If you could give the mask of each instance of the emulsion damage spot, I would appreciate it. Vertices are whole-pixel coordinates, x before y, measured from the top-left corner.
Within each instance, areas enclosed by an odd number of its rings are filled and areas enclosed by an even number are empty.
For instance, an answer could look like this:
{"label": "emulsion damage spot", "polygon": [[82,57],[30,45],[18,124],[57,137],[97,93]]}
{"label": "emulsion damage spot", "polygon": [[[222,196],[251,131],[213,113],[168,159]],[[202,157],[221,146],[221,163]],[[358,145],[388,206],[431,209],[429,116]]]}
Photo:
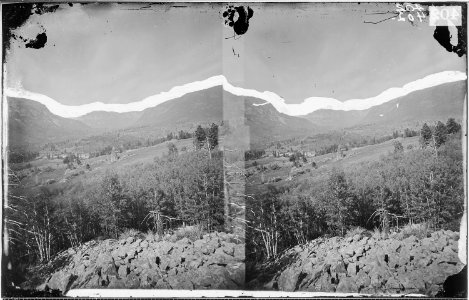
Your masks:
{"label": "emulsion damage spot", "polygon": [[230,5],[226,9],[222,14],[225,21],[225,25],[232,27],[234,31],[237,35],[241,35],[247,32],[249,25],[249,20],[253,15],[253,10],[249,7],[240,6],[236,7]]}
{"label": "emulsion damage spot", "polygon": [[44,47],[47,42],[47,36],[45,32],[41,32],[43,33],[38,34],[35,39],[31,40],[28,41],[25,45],[26,48],[30,48],[39,49]]}

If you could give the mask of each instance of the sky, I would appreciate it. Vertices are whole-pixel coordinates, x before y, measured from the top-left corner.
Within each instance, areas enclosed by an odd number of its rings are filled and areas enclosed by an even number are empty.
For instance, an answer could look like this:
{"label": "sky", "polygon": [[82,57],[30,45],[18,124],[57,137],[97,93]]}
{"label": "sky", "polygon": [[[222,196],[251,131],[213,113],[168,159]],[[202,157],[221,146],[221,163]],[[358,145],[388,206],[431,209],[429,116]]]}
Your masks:
{"label": "sky", "polygon": [[[324,107],[343,109],[362,109],[374,98],[374,104],[389,98],[389,89],[399,96],[411,82],[420,82],[420,86],[425,86],[434,79],[465,78],[467,56],[459,57],[440,46],[433,37],[434,28],[425,21],[414,26],[407,22],[388,20],[375,25],[363,21],[382,21],[383,15],[377,13],[396,10],[393,4],[325,4],[319,3],[297,4],[250,4],[254,12],[246,34],[233,38],[233,29],[223,25],[222,11],[226,8],[221,4],[192,4],[187,7],[173,7],[169,4],[148,6],[144,9],[137,9],[143,5],[94,4],[69,6],[63,4],[56,12],[32,16],[17,33],[24,36],[34,36],[38,30],[46,30],[48,41],[44,48],[38,49],[25,48],[23,44],[13,41],[6,63],[7,89],[18,95],[28,95],[36,100],[40,99],[56,106],[58,115],[72,116],[74,112],[63,112],[88,104],[87,109],[101,109],[107,106],[95,103],[111,104],[125,110],[130,107],[121,104],[136,103],[133,108],[162,102],[188,91],[188,86],[196,90],[208,85],[228,83],[239,88],[265,94],[264,100],[277,103],[287,113],[296,115],[304,109],[305,101],[309,110]],[[172,96],[165,93],[172,90],[178,92]],[[424,77],[428,82],[422,85]],[[395,88],[402,88],[397,94]]]}

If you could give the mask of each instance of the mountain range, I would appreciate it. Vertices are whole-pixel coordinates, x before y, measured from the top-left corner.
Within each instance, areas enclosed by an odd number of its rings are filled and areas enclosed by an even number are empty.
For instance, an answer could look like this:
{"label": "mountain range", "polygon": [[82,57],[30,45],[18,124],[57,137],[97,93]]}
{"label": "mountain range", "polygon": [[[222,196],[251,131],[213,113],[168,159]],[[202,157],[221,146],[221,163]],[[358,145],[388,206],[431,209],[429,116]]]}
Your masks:
{"label": "mountain range", "polygon": [[444,120],[451,116],[462,120],[464,100],[466,93],[466,81],[457,81],[413,92],[407,95],[368,109],[344,111],[321,109],[304,116],[292,116],[281,113],[271,104],[254,97],[237,96],[226,91],[219,85],[204,90],[193,92],[139,112],[118,113],[114,112],[93,112],[74,119],[60,117],[51,113],[44,105],[30,100],[8,97],[9,117],[9,141],[12,146],[44,143],[83,137],[89,135],[96,135],[104,131],[132,128],[158,128],[162,127],[170,129],[193,128],[199,124],[219,123],[223,120],[236,118],[241,119],[250,129],[251,142],[281,139],[294,136],[309,135],[325,131],[373,124],[391,127],[403,122],[423,120]]}
{"label": "mountain range", "polygon": [[13,148],[20,147],[25,147],[32,144],[42,144],[81,137],[86,135],[93,131],[93,129],[81,121],[65,118],[52,114],[44,105],[31,100],[9,97],[7,97],[8,107],[8,136],[9,146]]}
{"label": "mountain range", "polygon": [[321,109],[304,116],[314,124],[330,129],[334,129],[349,128],[354,126],[377,125],[393,125],[416,121],[427,121],[444,120],[450,117],[454,117],[457,119],[462,119],[464,102],[467,88],[465,81],[458,81],[437,86],[413,92],[407,95],[373,107],[365,110],[355,110],[345,111]]}
{"label": "mountain range", "polygon": [[199,124],[207,125],[214,122],[219,124],[225,119],[242,118],[244,123],[252,129],[251,136],[252,140],[262,140],[272,137],[294,136],[309,133],[317,130],[317,126],[305,119],[286,115],[279,112],[271,105],[256,106],[252,104],[262,102],[255,98],[237,96],[224,91],[221,85],[201,91],[191,93],[140,112],[119,113],[111,112],[93,112],[84,116],[72,119],[60,117],[53,114],[43,105],[37,102],[25,99],[8,98],[9,108],[9,119],[10,145],[17,146],[49,142],[100,134],[105,131],[130,128],[143,131],[158,127],[176,131],[181,129],[192,130]]}

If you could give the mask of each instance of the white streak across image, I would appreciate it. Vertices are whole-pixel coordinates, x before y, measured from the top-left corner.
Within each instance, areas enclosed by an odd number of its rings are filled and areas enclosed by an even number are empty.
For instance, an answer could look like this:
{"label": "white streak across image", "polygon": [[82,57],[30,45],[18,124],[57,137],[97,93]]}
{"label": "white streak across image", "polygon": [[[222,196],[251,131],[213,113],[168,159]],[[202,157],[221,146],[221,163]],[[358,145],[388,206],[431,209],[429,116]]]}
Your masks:
{"label": "white streak across image", "polygon": [[24,90],[20,87],[6,89],[6,96],[28,99],[39,102],[44,105],[53,113],[60,116],[70,118],[82,116],[91,112],[100,111],[116,112],[120,113],[144,110],[148,108],[153,107],[170,100],[179,98],[190,93],[207,89],[217,86],[223,86],[224,90],[235,95],[256,98],[266,101],[265,103],[255,105],[262,105],[270,103],[280,112],[294,116],[304,115],[320,109],[345,110],[362,110],[385,103],[392,100],[406,95],[412,92],[436,86],[447,83],[465,80],[467,77],[465,73],[458,71],[445,71],[439,73],[433,74],[409,83],[401,87],[392,87],[373,97],[362,99],[350,99],[342,102],[334,98],[318,97],[310,97],[298,104],[287,104],[284,99],[275,93],[270,91],[261,92],[256,90],[233,86],[223,75],[214,76],[201,81],[197,81],[174,87],[168,91],[150,96],[140,101],[124,104],[106,104],[101,102],[97,102],[81,105],[71,106],[62,104],[48,96]]}

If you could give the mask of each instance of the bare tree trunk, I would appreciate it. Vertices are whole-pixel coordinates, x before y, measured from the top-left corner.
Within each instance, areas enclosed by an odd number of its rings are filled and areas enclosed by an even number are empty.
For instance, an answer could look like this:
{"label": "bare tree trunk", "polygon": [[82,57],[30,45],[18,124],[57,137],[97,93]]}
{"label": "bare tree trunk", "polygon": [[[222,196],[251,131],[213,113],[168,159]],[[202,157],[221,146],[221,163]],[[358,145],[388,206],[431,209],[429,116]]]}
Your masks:
{"label": "bare tree trunk", "polygon": [[389,234],[389,214],[387,210],[384,210],[384,213],[383,230],[384,239],[387,239]]}

